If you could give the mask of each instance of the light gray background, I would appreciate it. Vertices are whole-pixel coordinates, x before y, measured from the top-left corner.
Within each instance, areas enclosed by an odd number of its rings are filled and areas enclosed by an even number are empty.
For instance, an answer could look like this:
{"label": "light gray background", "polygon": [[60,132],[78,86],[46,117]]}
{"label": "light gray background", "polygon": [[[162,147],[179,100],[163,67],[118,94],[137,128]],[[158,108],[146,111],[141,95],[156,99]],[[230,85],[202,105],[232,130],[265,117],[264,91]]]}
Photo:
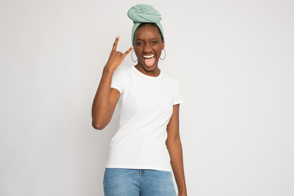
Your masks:
{"label": "light gray background", "polygon": [[[101,76],[103,67],[107,61],[116,36],[121,35],[118,50],[124,52],[131,46],[131,31],[133,23],[127,16],[127,11],[131,6],[141,3],[153,5],[161,14],[165,33],[167,57],[159,63],[159,68],[177,76],[182,83],[185,101],[180,107],[180,130],[184,156],[184,165],[188,195],[193,196],[294,196],[294,146],[293,142],[294,94],[293,86],[294,60],[294,1],[289,0],[209,1],[154,1],[93,1],[89,0],[77,1],[62,0],[40,1],[15,1],[1,0],[0,7],[0,85],[1,89],[0,176],[0,196],[103,196],[103,178],[109,142],[118,127],[118,109],[111,122],[104,130],[95,130],[91,125],[91,107]],[[129,54],[121,66],[134,66]]]}

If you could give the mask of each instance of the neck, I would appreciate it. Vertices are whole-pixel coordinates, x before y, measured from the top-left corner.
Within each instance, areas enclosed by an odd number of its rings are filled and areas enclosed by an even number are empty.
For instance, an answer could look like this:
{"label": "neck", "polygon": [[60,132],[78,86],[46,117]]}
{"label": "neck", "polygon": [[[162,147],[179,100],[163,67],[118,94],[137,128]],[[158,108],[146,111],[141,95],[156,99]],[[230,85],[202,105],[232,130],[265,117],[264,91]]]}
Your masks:
{"label": "neck", "polygon": [[135,68],[136,68],[141,72],[146,75],[155,77],[159,76],[161,71],[156,64],[156,67],[152,69],[153,68],[147,69],[145,69],[145,67],[139,63],[136,65],[135,64]]}

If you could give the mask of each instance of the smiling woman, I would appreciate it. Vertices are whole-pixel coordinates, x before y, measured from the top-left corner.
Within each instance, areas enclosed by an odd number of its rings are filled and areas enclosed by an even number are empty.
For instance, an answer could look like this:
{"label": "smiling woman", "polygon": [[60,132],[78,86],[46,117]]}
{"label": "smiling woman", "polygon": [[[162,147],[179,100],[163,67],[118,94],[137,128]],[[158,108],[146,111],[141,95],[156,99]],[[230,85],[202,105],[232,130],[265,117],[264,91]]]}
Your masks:
{"label": "smiling woman", "polygon": [[[160,71],[158,67],[158,61],[160,57],[161,53],[165,46],[164,39],[164,34],[163,27],[160,22],[161,20],[161,16],[158,11],[149,5],[141,4],[132,7],[127,14],[130,19],[133,20],[134,24],[132,30],[132,43],[134,47],[134,50],[138,59],[138,64],[135,66],[138,70],[147,75],[155,76],[159,75]],[[147,59],[146,56],[155,56],[149,59]]]}
{"label": "smiling woman", "polygon": [[[160,72],[158,66],[159,57],[161,56],[161,52],[164,48],[165,47],[165,43],[164,43],[160,32],[157,26],[153,24],[146,23],[142,23],[136,30],[135,32],[134,41],[134,50],[138,59],[138,65],[136,65],[137,68],[142,67],[146,70],[145,74],[151,74],[156,76]],[[149,71],[151,71],[152,68],[153,73]],[[143,70],[140,71],[144,72]]]}
{"label": "smiling woman", "polygon": [[[180,196],[187,196],[187,190],[185,182],[183,164],[182,149],[179,134],[179,106],[183,101],[183,94],[180,80],[174,75],[159,69],[158,65],[160,56],[165,46],[163,28],[160,23],[161,17],[157,10],[149,5],[140,4],[132,7],[128,12],[128,16],[132,19],[134,23],[132,31],[132,46],[127,52],[123,53],[116,51],[119,37],[117,37],[113,46],[108,62],[104,68],[101,80],[93,103],[92,112],[92,123],[93,127],[100,130],[107,126],[111,119],[114,111],[119,99],[122,99],[120,109],[119,126],[109,145],[109,151],[103,180],[104,194],[108,196],[128,195],[133,196],[151,196],[155,195],[170,196],[177,196],[172,177],[172,170],[175,176],[179,193]],[[133,47],[138,60],[137,64],[133,66],[119,67],[127,54],[129,54]]]}

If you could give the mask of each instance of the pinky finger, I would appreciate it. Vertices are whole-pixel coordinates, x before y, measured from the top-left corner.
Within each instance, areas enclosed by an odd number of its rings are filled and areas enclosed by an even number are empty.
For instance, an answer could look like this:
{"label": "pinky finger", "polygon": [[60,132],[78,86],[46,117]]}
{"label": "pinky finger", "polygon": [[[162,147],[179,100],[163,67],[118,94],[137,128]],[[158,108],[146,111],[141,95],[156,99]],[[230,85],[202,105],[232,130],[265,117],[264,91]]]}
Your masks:
{"label": "pinky finger", "polygon": [[132,51],[133,47],[132,45],[129,49],[130,50],[128,50],[124,53],[125,57],[127,55]]}

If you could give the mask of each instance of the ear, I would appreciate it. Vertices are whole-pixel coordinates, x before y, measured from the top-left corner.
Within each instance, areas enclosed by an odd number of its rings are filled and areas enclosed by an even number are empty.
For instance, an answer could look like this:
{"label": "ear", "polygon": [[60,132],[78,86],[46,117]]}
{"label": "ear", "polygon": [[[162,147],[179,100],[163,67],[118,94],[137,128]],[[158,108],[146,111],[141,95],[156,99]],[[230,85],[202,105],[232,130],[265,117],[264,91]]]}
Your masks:
{"label": "ear", "polygon": [[162,44],[162,49],[164,49],[165,45],[164,41]]}

